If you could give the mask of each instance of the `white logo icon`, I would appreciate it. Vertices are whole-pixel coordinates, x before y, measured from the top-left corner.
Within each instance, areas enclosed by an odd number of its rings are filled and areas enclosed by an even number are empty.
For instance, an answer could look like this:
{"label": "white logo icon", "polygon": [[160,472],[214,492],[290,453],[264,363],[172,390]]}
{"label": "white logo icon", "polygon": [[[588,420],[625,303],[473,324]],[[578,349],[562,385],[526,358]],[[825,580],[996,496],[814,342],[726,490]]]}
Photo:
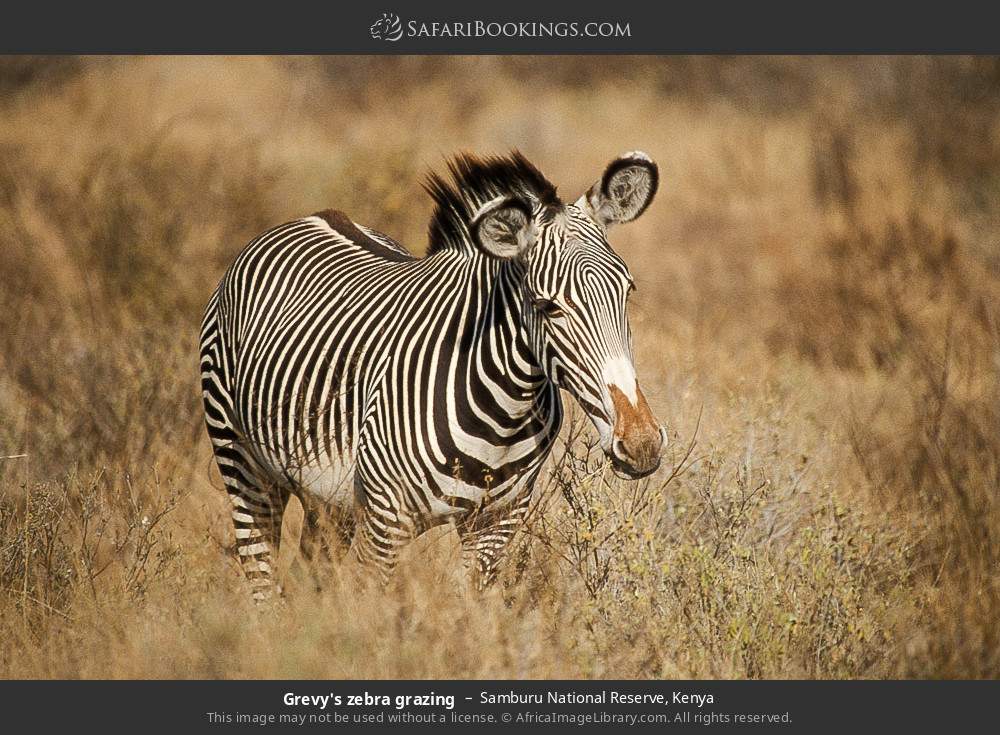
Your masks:
{"label": "white logo icon", "polygon": [[397,41],[402,37],[403,31],[401,21],[398,15],[391,13],[383,13],[381,18],[370,26],[370,32],[373,39],[388,41]]}

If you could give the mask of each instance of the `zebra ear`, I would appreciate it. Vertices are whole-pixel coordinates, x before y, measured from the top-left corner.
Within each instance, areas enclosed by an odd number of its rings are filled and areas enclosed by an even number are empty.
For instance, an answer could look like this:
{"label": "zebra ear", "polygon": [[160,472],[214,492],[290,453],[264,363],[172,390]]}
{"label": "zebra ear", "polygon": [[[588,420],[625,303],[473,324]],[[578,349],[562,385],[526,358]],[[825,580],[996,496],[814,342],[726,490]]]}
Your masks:
{"label": "zebra ear", "polygon": [[649,205],[656,193],[658,186],[658,166],[648,155],[640,151],[634,151],[622,155],[608,165],[601,179],[593,185],[577,204],[586,210],[594,220],[606,227],[612,224],[622,224],[636,219]]}
{"label": "zebra ear", "polygon": [[503,259],[509,259],[524,254],[534,243],[536,234],[532,219],[532,212],[529,204],[519,197],[512,196],[495,199],[483,206],[475,216],[470,227],[476,245],[492,256]]}

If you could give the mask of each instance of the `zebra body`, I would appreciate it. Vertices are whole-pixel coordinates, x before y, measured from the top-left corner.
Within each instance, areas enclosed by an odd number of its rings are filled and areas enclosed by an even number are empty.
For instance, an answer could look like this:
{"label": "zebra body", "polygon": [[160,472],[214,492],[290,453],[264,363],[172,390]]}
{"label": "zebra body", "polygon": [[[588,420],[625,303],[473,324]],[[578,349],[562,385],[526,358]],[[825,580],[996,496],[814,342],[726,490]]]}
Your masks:
{"label": "zebra body", "polygon": [[[453,184],[434,177],[427,186],[437,203],[429,255],[416,259],[391,238],[329,210],[276,227],[250,242],[228,270],[206,309],[201,338],[202,385],[209,436],[233,506],[238,550],[259,599],[271,594],[273,557],[280,542],[281,518],[290,494],[299,496],[307,513],[301,544],[305,559],[351,543],[359,559],[389,574],[401,544],[433,526],[453,521],[482,585],[492,580],[503,549],[527,511],[534,481],[558,434],[563,412],[559,387],[569,389],[592,418],[618,468],[634,477],[649,473],[658,463],[661,434],[635,381],[625,308],[630,275],[606,242],[605,230],[621,208],[643,209],[656,188],[656,166],[640,153],[612,162],[601,181],[574,205],[559,203],[554,189],[531,164],[516,154],[504,159],[459,158],[452,166]],[[336,539],[321,529],[323,519],[332,520]],[[579,359],[583,343],[591,344],[590,361]],[[640,448],[626,453],[628,440]],[[603,191],[617,181],[617,192]]]}

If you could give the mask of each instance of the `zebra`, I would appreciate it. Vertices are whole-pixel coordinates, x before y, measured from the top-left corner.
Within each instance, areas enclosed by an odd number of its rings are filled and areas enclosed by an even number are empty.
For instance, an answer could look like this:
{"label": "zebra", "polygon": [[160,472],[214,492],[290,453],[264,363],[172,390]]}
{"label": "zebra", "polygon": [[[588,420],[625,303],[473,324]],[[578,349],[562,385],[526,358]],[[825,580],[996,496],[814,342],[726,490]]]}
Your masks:
{"label": "zebra", "polygon": [[426,256],[416,257],[395,240],[332,209],[282,224],[256,237],[236,256],[207,304],[200,336],[201,382],[208,435],[231,503],[237,550],[256,601],[267,600],[277,589],[274,572],[285,504],[294,493],[305,509],[300,548],[302,561],[334,560],[347,551],[370,573],[387,582],[403,545],[432,527],[451,522],[458,531],[466,564],[482,590],[494,581],[506,547],[526,516],[537,476],[558,435],[564,412],[560,390],[570,393],[590,420],[615,473],[635,480],[656,471],[666,437],[637,382],[626,302],[635,285],[628,267],[606,240],[609,227],[633,220],[646,210],[658,189],[658,167],[648,155],[635,150],[610,161],[599,180],[572,204],[562,203],[555,187],[517,150],[505,156],[457,155],[448,161],[449,176],[429,174],[423,185],[435,204]]}

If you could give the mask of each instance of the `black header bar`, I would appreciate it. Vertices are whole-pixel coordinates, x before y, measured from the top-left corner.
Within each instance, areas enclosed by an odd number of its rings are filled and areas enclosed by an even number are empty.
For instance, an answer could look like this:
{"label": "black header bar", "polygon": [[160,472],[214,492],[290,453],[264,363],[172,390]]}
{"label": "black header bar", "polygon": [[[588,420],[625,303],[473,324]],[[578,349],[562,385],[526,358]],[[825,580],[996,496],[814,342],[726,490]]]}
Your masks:
{"label": "black header bar", "polygon": [[822,3],[750,1],[660,2],[526,2],[519,0],[482,4],[445,0],[418,3],[389,0],[377,3],[319,2],[248,3],[216,0],[197,4],[163,3],[66,3],[64,7],[44,2],[8,6],[0,23],[0,52],[11,53],[415,54],[744,53],[1000,53],[1000,35],[989,2],[967,8],[955,3],[936,5],[908,2]]}

